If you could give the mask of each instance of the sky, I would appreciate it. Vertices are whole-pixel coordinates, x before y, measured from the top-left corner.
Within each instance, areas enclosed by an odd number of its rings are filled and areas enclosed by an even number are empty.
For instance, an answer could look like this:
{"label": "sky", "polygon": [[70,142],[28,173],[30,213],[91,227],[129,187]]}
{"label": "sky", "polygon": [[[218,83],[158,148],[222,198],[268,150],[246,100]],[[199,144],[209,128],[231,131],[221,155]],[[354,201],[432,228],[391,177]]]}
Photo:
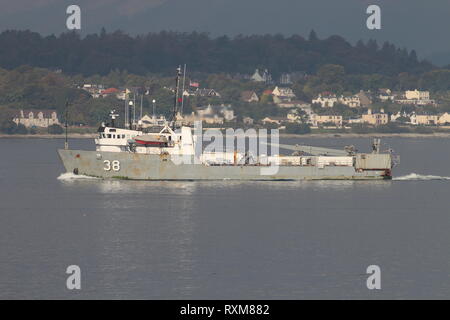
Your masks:
{"label": "sky", "polygon": [[[286,35],[299,34],[306,37],[311,29],[315,30],[321,39],[337,33],[353,43],[360,39],[367,40],[372,38],[381,41],[389,41],[400,47],[416,50],[420,57],[429,59],[438,64],[450,64],[450,41],[445,37],[450,29],[450,0],[258,0],[0,0],[0,31],[8,29],[27,29],[45,34],[66,32],[66,8],[73,3],[79,5],[82,13],[82,33],[86,34],[100,31],[103,26],[109,31],[120,29],[131,34],[140,34],[162,30],[207,32],[214,36],[224,35],[281,33]],[[371,3],[381,7],[381,30],[369,30],[366,26],[367,15],[366,10]]]}

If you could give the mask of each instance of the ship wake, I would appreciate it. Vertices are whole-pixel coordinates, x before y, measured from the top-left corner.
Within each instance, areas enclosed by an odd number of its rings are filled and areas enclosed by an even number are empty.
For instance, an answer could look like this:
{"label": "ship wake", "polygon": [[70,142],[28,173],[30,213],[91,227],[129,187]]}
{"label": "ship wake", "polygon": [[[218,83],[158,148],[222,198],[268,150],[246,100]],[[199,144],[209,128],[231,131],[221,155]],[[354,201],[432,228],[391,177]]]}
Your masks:
{"label": "ship wake", "polygon": [[429,175],[423,175],[415,173],[410,173],[410,174],[393,178],[393,180],[400,181],[422,181],[441,180],[450,180],[450,177],[443,176]]}
{"label": "ship wake", "polygon": [[63,181],[84,180],[94,180],[99,179],[99,178],[82,175],[76,175],[72,173],[68,172],[70,173],[64,173],[60,175],[57,179]]}

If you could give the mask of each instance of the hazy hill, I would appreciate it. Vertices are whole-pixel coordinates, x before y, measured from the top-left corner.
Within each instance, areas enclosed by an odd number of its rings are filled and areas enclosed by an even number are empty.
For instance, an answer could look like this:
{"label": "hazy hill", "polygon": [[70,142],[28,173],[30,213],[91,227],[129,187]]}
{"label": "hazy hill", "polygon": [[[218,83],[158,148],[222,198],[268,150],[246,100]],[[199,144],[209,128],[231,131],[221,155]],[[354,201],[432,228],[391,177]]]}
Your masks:
{"label": "hazy hill", "polygon": [[267,68],[275,75],[285,72],[302,71],[313,74],[322,64],[341,64],[349,74],[368,74],[377,73],[387,75],[395,75],[401,72],[420,73],[432,69],[431,63],[418,61],[416,52],[398,48],[387,42],[379,46],[376,41],[370,40],[366,43],[359,41],[353,46],[342,37],[332,36],[326,39],[319,40],[315,33],[311,32],[308,40],[296,35],[287,37],[280,35],[261,35],[211,38],[207,34],[162,32],[133,37],[121,32],[93,34],[82,37],[75,33],[66,33],[59,36],[48,36],[44,37],[37,33],[26,31],[6,31],[0,34],[0,67],[12,69],[22,65],[62,69],[64,73],[90,75],[97,74],[104,75],[115,69],[124,70],[134,74],[159,73],[172,73],[175,66],[186,62],[193,71],[210,73],[252,73],[255,68]]}
{"label": "hazy hill", "polygon": [[[389,41],[399,46],[416,49],[420,57],[434,57],[435,53],[450,51],[450,43],[439,37],[450,28],[450,1],[438,0],[427,2],[420,0],[338,0],[158,0],[76,0],[21,0],[9,1],[3,0],[0,12],[0,32],[9,29],[27,29],[47,35],[52,33],[59,34],[67,30],[65,24],[67,6],[76,3],[82,7],[82,34],[87,34],[100,31],[101,27],[111,30],[121,29],[132,34],[144,34],[148,32],[158,32],[162,30],[207,32],[215,36],[223,35],[280,33],[288,36],[294,34],[307,35],[310,29],[316,30],[321,37],[327,37],[333,34],[338,34],[354,44],[359,39],[376,39],[380,43]],[[366,9],[371,4],[379,4],[382,10],[382,29],[374,31],[366,28]],[[439,57],[437,63],[450,64],[450,54]]]}

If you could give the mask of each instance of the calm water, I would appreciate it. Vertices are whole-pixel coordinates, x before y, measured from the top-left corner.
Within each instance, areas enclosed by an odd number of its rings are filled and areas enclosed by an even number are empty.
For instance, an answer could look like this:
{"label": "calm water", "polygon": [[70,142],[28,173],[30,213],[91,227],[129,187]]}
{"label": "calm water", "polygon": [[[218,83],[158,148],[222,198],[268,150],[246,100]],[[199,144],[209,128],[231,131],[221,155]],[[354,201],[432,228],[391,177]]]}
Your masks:
{"label": "calm water", "polygon": [[[372,182],[187,182],[148,182],[56,179],[64,171],[55,152],[64,142],[57,140],[39,140],[1,139],[0,148],[0,298],[51,298],[74,299],[82,298],[147,299],[214,299],[405,298],[450,298],[450,180],[408,175],[407,180]],[[450,177],[450,139],[411,139],[384,139],[403,159],[394,174],[404,176],[412,173],[445,177]],[[66,290],[66,267],[73,264],[80,265],[82,272],[82,291],[75,292]],[[305,139],[304,142],[325,146],[356,144],[361,149],[368,149],[369,139],[337,139]],[[373,264],[380,265],[382,273],[382,291],[369,291],[366,287],[366,267]],[[92,148],[91,140],[73,141],[71,147]]]}

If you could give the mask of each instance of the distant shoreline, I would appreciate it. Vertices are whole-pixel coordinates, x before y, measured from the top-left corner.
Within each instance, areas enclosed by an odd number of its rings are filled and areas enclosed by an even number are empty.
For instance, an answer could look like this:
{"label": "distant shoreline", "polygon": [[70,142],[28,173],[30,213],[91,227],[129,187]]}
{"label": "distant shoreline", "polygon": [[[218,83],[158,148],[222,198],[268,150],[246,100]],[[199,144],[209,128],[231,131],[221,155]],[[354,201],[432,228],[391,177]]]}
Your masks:
{"label": "distant shoreline", "polygon": [[[0,134],[0,139],[65,139],[65,134],[57,135],[59,134],[10,134],[12,135],[4,134]],[[68,135],[69,140],[70,139],[91,139],[95,138],[98,134],[78,134],[72,133]]]}
{"label": "distant shoreline", "polygon": [[399,137],[404,138],[450,138],[450,133],[433,133],[429,134],[411,133],[368,133],[364,134],[352,133],[317,133],[300,135],[298,134],[286,134],[284,133],[279,135],[282,138],[324,138],[383,138]]}
{"label": "distant shoreline", "polygon": [[[284,133],[280,134],[280,138],[372,138],[376,137],[383,138],[390,138],[394,137],[407,138],[450,138],[450,132],[448,133],[434,133],[430,134],[408,133],[369,133],[365,134],[351,133],[318,133],[299,135],[301,134],[288,134]],[[15,134],[11,135],[5,134],[0,134],[0,139],[66,139],[64,134],[59,135],[45,134],[33,134],[35,135],[27,134],[23,135]],[[94,133],[90,133],[80,134],[72,133],[68,135],[68,139],[94,139],[98,135]]]}

